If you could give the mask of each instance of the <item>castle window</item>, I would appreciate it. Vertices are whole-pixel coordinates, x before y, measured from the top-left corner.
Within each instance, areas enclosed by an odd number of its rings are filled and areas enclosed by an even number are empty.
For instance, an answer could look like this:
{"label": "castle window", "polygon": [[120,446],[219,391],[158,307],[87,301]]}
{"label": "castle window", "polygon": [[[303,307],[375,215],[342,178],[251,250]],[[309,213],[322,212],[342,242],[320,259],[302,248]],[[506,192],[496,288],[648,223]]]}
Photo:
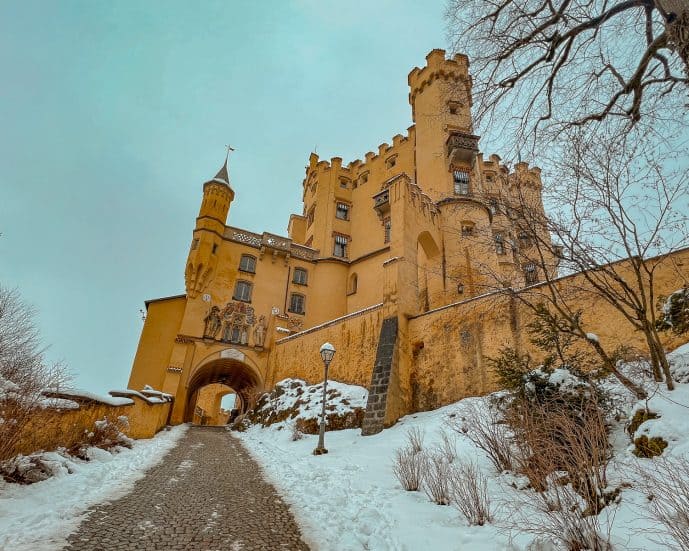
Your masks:
{"label": "castle window", "polygon": [[233,299],[244,302],[251,302],[252,289],[252,285],[249,281],[238,280],[236,283],[234,292]]}
{"label": "castle window", "polygon": [[462,223],[461,228],[461,235],[464,237],[469,237],[473,235],[474,233],[474,224],[469,222],[465,222],[467,223]]}
{"label": "castle window", "polygon": [[349,239],[348,237],[340,235],[336,235],[335,237],[333,255],[337,257],[343,258],[347,258],[347,250]]}
{"label": "castle window", "polygon": [[536,269],[536,265],[532,262],[524,264],[525,283],[529,286],[538,282],[538,274]]}
{"label": "castle window", "polygon": [[305,312],[305,299],[304,295],[298,294],[293,292],[290,296],[290,301],[289,310],[290,312],[303,315]]}
{"label": "castle window", "polygon": [[388,169],[393,168],[396,164],[396,156],[397,155],[389,157],[386,161],[386,168]]}
{"label": "castle window", "polygon": [[314,204],[309,210],[307,214],[307,227],[309,227],[313,224],[315,215],[315,206]]}
{"label": "castle window", "polygon": [[494,198],[489,198],[489,208],[492,214],[494,215],[498,213],[499,211],[499,204],[497,198],[492,197]]}
{"label": "castle window", "polygon": [[463,106],[462,102],[456,101],[450,101],[447,103],[449,114],[454,115],[460,114],[460,110]]}
{"label": "castle window", "polygon": [[495,242],[496,253],[499,255],[505,255],[506,253],[504,238],[502,234],[496,234],[494,238]]}
{"label": "castle window", "polygon": [[214,243],[212,247],[212,254],[216,254],[218,248],[218,244],[216,243]]}
{"label": "castle window", "polygon": [[348,290],[348,294],[353,294],[357,292],[358,284],[358,277],[356,273],[354,273],[350,276]]}
{"label": "castle window", "polygon": [[518,237],[520,248],[525,249],[529,248],[531,245],[531,239],[528,233],[524,231],[523,231],[518,234]]}
{"label": "castle window", "polygon": [[453,173],[454,189],[454,193],[458,195],[469,195],[469,172],[465,170],[454,170]]}
{"label": "castle window", "polygon": [[302,268],[295,268],[293,276],[293,283],[301,285],[307,285],[308,274],[306,270]]}
{"label": "castle window", "polygon": [[383,223],[384,227],[384,243],[389,243],[391,239],[391,220],[389,217],[384,219]]}
{"label": "castle window", "polygon": [[349,208],[350,208],[348,204],[338,202],[336,206],[336,218],[343,220],[348,220],[349,218]]}
{"label": "castle window", "polygon": [[313,242],[313,236],[310,236],[305,243],[305,246],[310,247],[312,246]]}
{"label": "castle window", "polygon": [[199,243],[199,239],[197,238],[192,239],[191,250],[193,250],[197,249]]}
{"label": "castle window", "polygon": [[365,173],[360,176],[359,181],[360,185],[367,183],[368,179],[368,173]]}
{"label": "castle window", "polygon": [[340,182],[340,187],[344,189],[347,189],[348,187],[348,181],[345,179],[341,179]]}
{"label": "castle window", "polygon": [[241,271],[251,273],[255,273],[256,265],[256,257],[249,255],[242,255],[240,260],[239,269]]}

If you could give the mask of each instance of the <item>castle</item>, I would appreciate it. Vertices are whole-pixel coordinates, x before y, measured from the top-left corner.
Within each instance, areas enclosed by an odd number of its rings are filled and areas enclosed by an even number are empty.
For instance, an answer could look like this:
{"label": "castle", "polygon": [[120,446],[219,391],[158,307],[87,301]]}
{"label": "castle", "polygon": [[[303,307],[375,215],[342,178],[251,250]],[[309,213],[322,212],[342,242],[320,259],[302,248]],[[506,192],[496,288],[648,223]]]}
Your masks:
{"label": "castle", "polygon": [[522,341],[518,308],[503,296],[487,302],[482,296],[499,284],[516,288],[537,284],[547,270],[552,277],[556,270],[556,254],[537,263],[527,255],[531,243],[520,232],[511,204],[525,196],[534,209],[542,210],[540,170],[519,162],[511,171],[496,154],[486,158],[479,150],[471,119],[472,85],[467,56],[457,55],[448,60],[443,49],[429,52],[424,68],[413,68],[408,78],[413,125],[359,160],[344,164],[340,157],[324,161],[312,152],[303,181],[303,213],[290,215],[287,236],[253,232],[227,225],[229,210],[241,185],[231,182],[227,163],[205,185],[184,271],[186,294],[146,301],[147,314],[128,386],[137,390],[149,385],[175,396],[171,423],[218,417],[221,395],[235,391],[241,412],[249,409],[258,393],[285,377],[299,377],[313,383],[323,379],[318,347],[327,340],[338,349],[329,377],[370,388],[363,432],[374,433],[408,412],[435,407],[464,396],[493,390],[493,383],[485,365],[486,356],[504,344]]}

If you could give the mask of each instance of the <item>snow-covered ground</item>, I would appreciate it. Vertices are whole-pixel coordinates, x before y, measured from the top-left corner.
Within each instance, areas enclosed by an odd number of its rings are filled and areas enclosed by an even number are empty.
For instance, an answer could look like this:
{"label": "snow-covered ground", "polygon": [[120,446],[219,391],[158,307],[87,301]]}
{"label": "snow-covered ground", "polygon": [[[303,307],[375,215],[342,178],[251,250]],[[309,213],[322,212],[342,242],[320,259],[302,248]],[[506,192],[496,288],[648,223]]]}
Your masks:
{"label": "snow-covered ground", "polygon": [[47,480],[29,485],[7,484],[0,479],[0,549],[16,551],[51,551],[62,548],[68,535],[75,530],[83,519],[85,511],[94,504],[124,496],[132,489],[135,482],[144,476],[145,471],[156,465],[177,442],[187,429],[185,424],[160,433],[152,439],[135,441],[132,449],[123,449],[115,454],[96,448],[89,448],[90,461],[67,459],[53,452],[56,475]]}
{"label": "snow-covered ground", "polygon": [[[313,456],[311,452],[316,446],[317,436],[307,436],[293,442],[287,421],[265,428],[254,426],[238,436],[262,466],[267,476],[289,502],[309,544],[315,549],[326,551],[369,550],[418,550],[423,549],[477,551],[559,551],[555,545],[534,543],[534,536],[515,529],[514,505],[527,490],[517,490],[514,475],[497,473],[486,456],[464,436],[448,428],[448,422],[461,418],[463,410],[486,407],[486,397],[466,399],[435,411],[406,416],[394,426],[377,435],[362,437],[359,430],[334,431],[326,434],[327,455]],[[495,514],[494,521],[484,526],[469,526],[454,506],[438,506],[429,501],[424,492],[405,492],[392,471],[395,450],[407,445],[407,432],[415,426],[425,433],[425,449],[441,444],[443,432],[455,436],[458,459],[473,461],[488,478],[488,488]],[[647,518],[646,495],[632,487],[622,490],[620,505],[607,507],[600,515],[602,527],[610,523],[614,551],[631,550],[658,551],[674,548],[657,541],[656,526]],[[689,384],[681,384],[671,393],[655,384],[649,404],[651,409],[662,412],[662,418],[642,426],[650,434],[666,434],[670,441],[664,456],[686,456],[689,452]],[[614,456],[608,471],[611,487],[623,482],[634,482],[636,468],[654,470],[654,460],[636,458],[631,452],[633,448],[621,422],[613,430],[612,441]],[[619,385],[609,381],[606,386],[617,394],[619,407],[628,415],[636,410],[637,402]],[[689,365],[689,343],[670,355],[676,371],[683,372]]]}

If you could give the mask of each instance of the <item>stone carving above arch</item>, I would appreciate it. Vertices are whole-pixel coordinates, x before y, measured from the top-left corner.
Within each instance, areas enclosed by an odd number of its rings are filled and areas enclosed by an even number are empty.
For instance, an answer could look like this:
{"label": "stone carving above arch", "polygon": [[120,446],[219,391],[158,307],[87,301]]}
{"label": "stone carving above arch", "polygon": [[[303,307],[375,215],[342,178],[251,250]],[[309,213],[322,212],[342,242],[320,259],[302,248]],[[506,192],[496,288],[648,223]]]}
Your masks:
{"label": "stone carving above arch", "polygon": [[251,330],[256,321],[253,307],[243,302],[231,301],[226,304],[221,310],[219,306],[212,306],[208,313],[204,319],[204,338],[209,339],[218,340],[222,342],[245,345],[248,345],[249,337]]}

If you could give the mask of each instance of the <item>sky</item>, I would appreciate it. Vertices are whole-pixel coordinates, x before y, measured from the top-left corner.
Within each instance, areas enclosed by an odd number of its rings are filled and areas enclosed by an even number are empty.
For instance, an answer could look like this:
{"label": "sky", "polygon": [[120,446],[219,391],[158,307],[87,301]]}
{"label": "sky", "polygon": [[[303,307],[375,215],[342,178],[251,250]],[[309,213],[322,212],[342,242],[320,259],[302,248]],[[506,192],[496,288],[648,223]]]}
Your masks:
{"label": "sky", "polygon": [[430,49],[447,47],[442,1],[388,0],[202,1],[0,1],[0,285],[17,289],[38,311],[37,321],[51,361],[65,361],[77,387],[99,392],[126,387],[143,322],[140,313],[147,299],[184,293],[184,266],[205,180],[212,178],[223,163],[227,143],[236,148],[229,163],[235,196],[228,220],[229,225],[285,235],[290,212],[301,213],[301,184],[310,151],[316,150],[322,159],[340,155],[346,162],[360,157],[411,125],[406,76],[414,66],[422,66]]}

